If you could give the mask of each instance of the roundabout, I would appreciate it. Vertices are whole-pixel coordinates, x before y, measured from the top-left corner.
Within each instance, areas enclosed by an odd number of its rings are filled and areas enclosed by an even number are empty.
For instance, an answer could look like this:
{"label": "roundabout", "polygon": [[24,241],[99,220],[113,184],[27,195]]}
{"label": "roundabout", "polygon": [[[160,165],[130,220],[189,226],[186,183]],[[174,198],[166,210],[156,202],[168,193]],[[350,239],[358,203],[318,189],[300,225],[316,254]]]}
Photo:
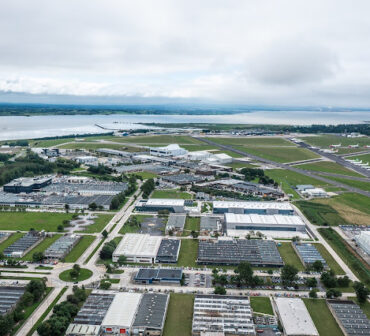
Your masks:
{"label": "roundabout", "polygon": [[68,269],[59,274],[59,279],[66,282],[78,282],[86,280],[90,278],[93,274],[94,273],[90,270],[85,268],[80,268],[78,272],[73,273],[74,268],[70,268],[72,269]]}

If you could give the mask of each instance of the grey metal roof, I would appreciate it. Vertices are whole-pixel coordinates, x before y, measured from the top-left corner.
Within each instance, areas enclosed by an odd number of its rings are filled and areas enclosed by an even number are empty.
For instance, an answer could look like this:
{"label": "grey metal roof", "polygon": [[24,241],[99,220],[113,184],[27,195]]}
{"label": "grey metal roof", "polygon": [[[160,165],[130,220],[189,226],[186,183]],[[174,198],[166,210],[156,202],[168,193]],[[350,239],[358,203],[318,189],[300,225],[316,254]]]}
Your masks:
{"label": "grey metal roof", "polygon": [[166,230],[170,230],[172,228],[178,230],[183,230],[185,224],[186,216],[185,214],[170,214],[166,225]]}
{"label": "grey metal roof", "polygon": [[10,311],[15,305],[24,293],[25,291],[25,287],[21,286],[17,287],[7,286],[3,286],[5,287],[0,287],[0,315],[3,315]]}
{"label": "grey metal roof", "polygon": [[145,268],[140,268],[135,278],[135,280],[139,281],[142,280],[155,280],[159,281],[163,279],[172,280],[176,280],[180,281],[182,277],[182,273],[183,273],[182,269],[173,269],[159,268],[155,269]]}
{"label": "grey metal roof", "polygon": [[314,244],[309,244],[305,243],[303,244],[295,244],[295,248],[305,264],[311,264],[318,260],[322,262],[323,265],[326,265],[326,260],[322,257],[320,253],[316,248]]}
{"label": "grey metal roof", "polygon": [[218,224],[220,223],[220,219],[219,217],[211,216],[202,216],[200,222],[200,230],[210,231],[214,231],[218,229]]}
{"label": "grey metal roof", "polygon": [[40,240],[43,238],[37,233],[35,232],[30,232],[28,233],[17,240],[11,245],[7,247],[4,251],[4,254],[7,255],[11,254],[14,252],[24,252]]}

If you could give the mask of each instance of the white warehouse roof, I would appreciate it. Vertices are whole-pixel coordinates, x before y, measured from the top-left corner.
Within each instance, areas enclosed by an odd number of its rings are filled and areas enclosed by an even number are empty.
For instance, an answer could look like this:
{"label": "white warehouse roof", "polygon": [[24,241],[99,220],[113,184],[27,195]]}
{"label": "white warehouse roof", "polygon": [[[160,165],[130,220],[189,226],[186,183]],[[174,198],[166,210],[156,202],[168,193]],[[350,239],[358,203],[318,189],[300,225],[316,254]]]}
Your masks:
{"label": "white warehouse roof", "polygon": [[294,226],[300,225],[305,226],[305,224],[300,217],[295,215],[291,216],[277,215],[270,215],[248,214],[243,214],[225,213],[225,219],[226,223],[230,222],[234,223],[253,224],[257,224],[280,225],[296,225]]}
{"label": "white warehouse roof", "polygon": [[279,315],[285,332],[287,336],[291,335],[298,336],[320,336],[302,299],[296,298],[276,298],[275,300]]}
{"label": "white warehouse roof", "polygon": [[184,200],[180,199],[162,199],[150,198],[146,203],[146,205],[155,206],[184,206]]}
{"label": "white warehouse roof", "polygon": [[289,210],[293,210],[293,209],[292,205],[288,202],[244,202],[222,201],[214,201],[213,203],[213,207],[216,208],[235,208],[256,209],[268,209]]}
{"label": "white warehouse roof", "polygon": [[151,257],[155,258],[162,240],[162,236],[151,236],[148,234],[144,234],[126,233],[114,252],[114,255],[137,256],[147,257]]}
{"label": "white warehouse roof", "polygon": [[110,306],[102,323],[102,326],[115,326],[129,328],[132,326],[141,298],[142,294],[138,293],[130,293],[126,292],[124,293],[117,293],[114,298]]}

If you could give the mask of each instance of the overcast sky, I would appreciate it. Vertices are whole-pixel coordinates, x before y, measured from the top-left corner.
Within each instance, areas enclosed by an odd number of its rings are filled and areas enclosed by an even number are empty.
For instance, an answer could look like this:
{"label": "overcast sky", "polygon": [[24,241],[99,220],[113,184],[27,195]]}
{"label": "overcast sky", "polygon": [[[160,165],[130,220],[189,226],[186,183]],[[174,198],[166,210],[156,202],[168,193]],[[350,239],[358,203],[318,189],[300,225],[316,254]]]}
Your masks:
{"label": "overcast sky", "polygon": [[193,101],[251,104],[308,105],[370,107],[370,1],[314,0],[223,0],[173,0],[169,1],[111,0],[4,0],[0,5],[0,100],[21,100],[33,93],[37,97],[74,96],[103,97],[108,102],[125,101],[125,97],[134,97],[138,102],[160,97],[162,102],[169,98]]}

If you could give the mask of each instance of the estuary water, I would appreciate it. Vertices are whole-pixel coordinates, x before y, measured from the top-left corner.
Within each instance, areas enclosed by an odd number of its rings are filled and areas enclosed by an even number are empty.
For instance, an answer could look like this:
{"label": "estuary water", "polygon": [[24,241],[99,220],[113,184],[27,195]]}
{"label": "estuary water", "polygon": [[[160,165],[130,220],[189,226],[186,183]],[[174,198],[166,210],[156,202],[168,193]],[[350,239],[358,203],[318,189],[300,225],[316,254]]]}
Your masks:
{"label": "estuary water", "polygon": [[370,112],[333,112],[311,111],[256,111],[247,113],[228,115],[146,115],[124,114],[100,115],[55,115],[33,116],[29,117],[23,116],[0,116],[0,140],[5,140],[26,139],[47,137],[91,133],[102,133],[105,131],[97,125],[112,129],[123,129],[151,128],[141,123],[215,123],[248,124],[280,124],[299,125],[322,124],[341,124],[360,123],[370,120]]}

